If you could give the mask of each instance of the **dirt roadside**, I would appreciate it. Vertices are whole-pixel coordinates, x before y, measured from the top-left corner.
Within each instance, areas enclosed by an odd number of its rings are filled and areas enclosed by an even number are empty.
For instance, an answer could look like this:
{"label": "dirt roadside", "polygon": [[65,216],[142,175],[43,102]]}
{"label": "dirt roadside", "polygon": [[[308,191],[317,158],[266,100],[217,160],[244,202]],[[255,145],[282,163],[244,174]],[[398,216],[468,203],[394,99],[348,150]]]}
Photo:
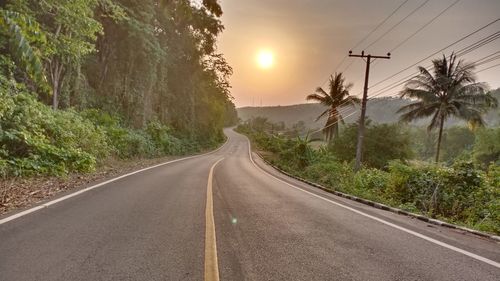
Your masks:
{"label": "dirt roadside", "polygon": [[184,157],[185,156],[168,156],[160,158],[150,159],[113,160],[109,160],[99,166],[95,172],[87,174],[70,174],[65,177],[43,176],[39,176],[27,178],[12,178],[4,179],[0,178],[0,215],[4,215],[21,208],[26,208],[53,197],[62,192],[82,187],[91,183],[101,181],[157,164]]}

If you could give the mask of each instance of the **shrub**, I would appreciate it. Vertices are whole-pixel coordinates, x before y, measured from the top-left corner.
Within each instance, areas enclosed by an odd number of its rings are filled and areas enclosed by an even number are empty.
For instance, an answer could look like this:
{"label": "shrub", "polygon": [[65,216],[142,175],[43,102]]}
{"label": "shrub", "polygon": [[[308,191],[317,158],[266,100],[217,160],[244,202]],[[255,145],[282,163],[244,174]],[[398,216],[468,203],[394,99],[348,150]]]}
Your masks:
{"label": "shrub", "polygon": [[412,166],[406,165],[398,161],[392,161],[389,166],[390,180],[386,192],[386,197],[389,197],[392,201],[404,206],[404,205],[409,204],[426,213],[430,213],[434,209],[436,201],[435,201],[437,193],[442,186],[441,180],[438,172],[435,166],[429,165]]}
{"label": "shrub", "polygon": [[[478,229],[496,233],[500,233],[500,166],[492,164],[489,168],[484,180],[485,188],[480,189],[477,195],[480,199],[477,203],[474,209],[473,219],[468,222],[473,225]],[[482,204],[482,207],[477,205]]]}
{"label": "shrub", "polygon": [[442,169],[443,187],[439,195],[439,203],[437,213],[442,216],[448,217],[452,217],[456,219],[462,220],[471,215],[471,211],[478,203],[477,207],[482,208],[479,196],[478,195],[485,186],[484,183],[483,172],[475,168],[472,162],[458,162],[450,169]]}
{"label": "shrub", "polygon": [[341,191],[347,191],[351,186],[349,182],[353,175],[352,165],[347,164],[336,161],[334,157],[329,155],[322,154],[310,165],[305,168],[301,175],[306,178],[316,181],[321,184],[335,189]]}
{"label": "shrub", "polygon": [[30,94],[23,92],[12,94],[5,92],[0,92],[0,146],[2,161],[2,173],[10,175],[51,174],[62,175],[71,171],[86,172],[95,169],[97,159],[107,156],[109,150],[106,137],[103,131],[96,127],[89,121],[84,119],[73,111],[55,111],[39,102]]}
{"label": "shrub", "polygon": [[197,142],[192,140],[187,140],[183,142],[171,133],[171,129],[167,126],[155,121],[148,122],[144,130],[138,130],[127,128],[122,125],[120,118],[98,110],[93,109],[83,111],[82,115],[91,120],[97,126],[105,132],[113,154],[123,159],[138,157],[155,157],[165,155],[181,154],[190,151],[198,150]]}
{"label": "shrub", "polygon": [[[400,160],[389,161],[386,171],[374,168],[363,168],[357,173],[353,173],[352,164],[343,160],[335,148],[326,149],[312,150],[306,141],[299,139],[288,139],[250,130],[248,134],[260,149],[267,151],[266,157],[273,160],[274,164],[291,173],[328,187],[344,192],[375,201],[398,207],[412,212],[419,213],[461,224],[478,229],[496,233],[500,233],[500,166],[493,164],[485,172],[469,160],[458,160],[450,167],[441,166],[424,162],[414,162],[407,164]],[[350,133],[344,132],[344,137]],[[240,128],[244,130],[249,128]]]}
{"label": "shrub", "polygon": [[[456,158],[460,158],[464,160],[469,159],[470,153],[472,150],[475,140],[475,135],[469,128],[465,127],[454,126],[446,129],[443,132],[443,137],[441,147],[441,152],[440,159],[444,162],[451,164]],[[435,158],[437,137],[438,133],[437,131],[428,132],[427,128],[419,127],[414,127],[411,129],[412,141],[412,148],[416,153],[417,159],[428,161],[433,161]]]}
{"label": "shrub", "polygon": [[371,168],[366,169],[361,169],[358,173],[354,174],[354,179],[352,183],[354,190],[359,191],[354,195],[362,196],[368,199],[375,200],[383,198],[389,177],[388,173],[377,169]]}
{"label": "shrub", "polygon": [[475,141],[473,151],[473,156],[476,161],[484,166],[488,166],[492,162],[498,165],[500,164],[500,127],[495,128],[485,128],[478,130]]}
{"label": "shrub", "polygon": [[[405,160],[411,158],[412,154],[410,147],[410,136],[408,130],[397,124],[382,124],[380,125],[368,125],[365,134],[363,152],[363,163],[369,167],[380,168],[385,168],[390,160],[396,159]],[[333,140],[331,148],[335,155],[341,160],[346,161],[350,161],[355,158],[356,153],[357,133],[357,124],[352,124],[345,128],[340,137]]]}

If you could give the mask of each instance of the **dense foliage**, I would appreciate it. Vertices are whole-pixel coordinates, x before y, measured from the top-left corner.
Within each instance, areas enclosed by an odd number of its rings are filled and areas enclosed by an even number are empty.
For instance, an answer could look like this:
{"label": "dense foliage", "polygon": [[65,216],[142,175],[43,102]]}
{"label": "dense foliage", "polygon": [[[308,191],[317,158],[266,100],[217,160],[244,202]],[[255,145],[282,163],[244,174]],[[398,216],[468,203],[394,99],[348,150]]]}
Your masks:
{"label": "dense foliage", "polygon": [[44,1],[26,0],[0,1],[0,168],[3,174],[13,175],[36,174],[63,174],[73,171],[91,171],[100,161],[110,156],[125,158],[136,157],[150,157],[183,153],[214,145],[223,141],[222,126],[233,124],[237,118],[228,83],[232,70],[221,54],[217,52],[216,39],[223,29],[220,19],[222,11],[216,0],[204,1],[198,4],[188,0],[77,0],[73,1],[51,0]]}
{"label": "dense foliage", "polygon": [[[500,172],[498,155],[500,148],[492,148],[493,143],[498,143],[498,139],[493,139],[500,129],[482,129],[473,140],[459,128],[450,131],[446,139],[455,138],[462,139],[469,152],[451,161],[449,166],[441,166],[420,161],[410,160],[415,145],[411,143],[415,136],[415,132],[397,125],[368,125],[367,132],[377,139],[370,143],[371,137],[367,138],[366,149],[369,153],[365,162],[366,166],[357,173],[353,171],[352,160],[354,156],[355,142],[348,141],[355,138],[355,125],[350,125],[330,147],[324,146],[314,150],[305,138],[289,138],[282,134],[271,134],[265,118],[261,118],[256,122],[249,122],[238,127],[238,131],[247,135],[267,160],[287,171],[300,177],[305,178],[329,188],[436,218],[464,225],[473,228],[500,234]],[[489,159],[497,162],[486,165],[483,159],[479,160],[476,155],[488,155]],[[369,160],[371,155],[378,155],[373,161]],[[262,126],[250,126],[259,122]]]}
{"label": "dense foliage", "polygon": [[[406,160],[412,158],[411,141],[411,137],[408,129],[399,124],[372,124],[369,121],[365,129],[365,138],[362,156],[363,163],[368,166],[383,169],[388,164],[389,160],[396,159]],[[352,124],[345,127],[341,135],[332,142],[330,148],[340,161],[350,161],[355,158],[356,152],[356,147],[358,128],[358,124]]]}
{"label": "dense foliage", "polygon": [[35,97],[28,93],[21,92],[14,95],[0,93],[0,141],[2,145],[0,149],[0,175],[7,176],[21,176],[41,174],[64,175],[70,172],[89,172],[94,170],[99,162],[111,156],[121,158],[146,157],[155,157],[165,155],[180,154],[199,150],[202,145],[206,147],[211,144],[190,141],[175,136],[170,128],[155,121],[148,122],[144,129],[134,129],[125,127],[118,117],[93,109],[78,112],[74,110],[61,110],[55,111],[50,107],[37,101]]}

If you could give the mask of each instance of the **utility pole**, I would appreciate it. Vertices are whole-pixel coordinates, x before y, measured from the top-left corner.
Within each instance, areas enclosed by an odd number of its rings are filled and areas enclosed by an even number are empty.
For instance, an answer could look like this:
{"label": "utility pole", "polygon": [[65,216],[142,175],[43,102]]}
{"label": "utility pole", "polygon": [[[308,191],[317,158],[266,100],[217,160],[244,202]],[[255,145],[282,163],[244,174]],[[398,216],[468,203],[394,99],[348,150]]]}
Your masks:
{"label": "utility pole", "polygon": [[360,169],[361,165],[363,144],[365,127],[366,111],[368,92],[369,76],[371,59],[390,59],[390,53],[387,54],[387,56],[375,56],[368,54],[366,56],[363,50],[360,55],[353,55],[351,50],[349,52],[349,57],[353,57],[366,58],[366,64],[365,81],[362,101],[361,108],[361,115],[359,120],[358,133],[356,153],[355,167],[354,168],[356,172]]}

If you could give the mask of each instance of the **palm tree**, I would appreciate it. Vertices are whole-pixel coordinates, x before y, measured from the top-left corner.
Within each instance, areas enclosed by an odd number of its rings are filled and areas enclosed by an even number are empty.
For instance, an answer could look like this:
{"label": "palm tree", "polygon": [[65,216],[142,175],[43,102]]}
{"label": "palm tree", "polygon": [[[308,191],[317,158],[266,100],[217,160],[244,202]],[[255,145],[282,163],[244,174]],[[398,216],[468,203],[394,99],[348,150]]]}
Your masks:
{"label": "palm tree", "polygon": [[474,68],[474,64],[467,64],[462,60],[457,61],[456,56],[452,53],[448,59],[444,54],[442,59],[433,60],[433,73],[429,72],[425,67],[418,67],[420,73],[407,82],[404,89],[400,93],[400,97],[414,99],[417,100],[399,109],[397,113],[403,113],[400,118],[401,121],[409,122],[414,120],[433,116],[427,130],[429,131],[439,127],[435,161],[439,162],[441,143],[444,124],[448,118],[453,117],[467,121],[471,126],[484,126],[484,121],[481,115],[489,109],[498,105],[498,101],[488,93],[486,93],[486,84],[476,82],[475,76],[473,72]]}
{"label": "palm tree", "polygon": [[344,125],[344,120],[339,111],[340,107],[347,106],[353,106],[360,103],[360,99],[349,95],[349,91],[353,85],[352,83],[345,85],[345,79],[341,73],[335,73],[335,75],[330,77],[329,82],[329,91],[328,93],[320,87],[317,88],[314,94],[311,94],[306,97],[307,100],[312,100],[317,101],[321,104],[328,107],[324,112],[317,117],[316,122],[324,116],[328,116],[327,121],[323,129],[323,133],[324,133],[328,142],[334,137],[338,137],[339,131],[339,127],[338,123],[340,122]]}

